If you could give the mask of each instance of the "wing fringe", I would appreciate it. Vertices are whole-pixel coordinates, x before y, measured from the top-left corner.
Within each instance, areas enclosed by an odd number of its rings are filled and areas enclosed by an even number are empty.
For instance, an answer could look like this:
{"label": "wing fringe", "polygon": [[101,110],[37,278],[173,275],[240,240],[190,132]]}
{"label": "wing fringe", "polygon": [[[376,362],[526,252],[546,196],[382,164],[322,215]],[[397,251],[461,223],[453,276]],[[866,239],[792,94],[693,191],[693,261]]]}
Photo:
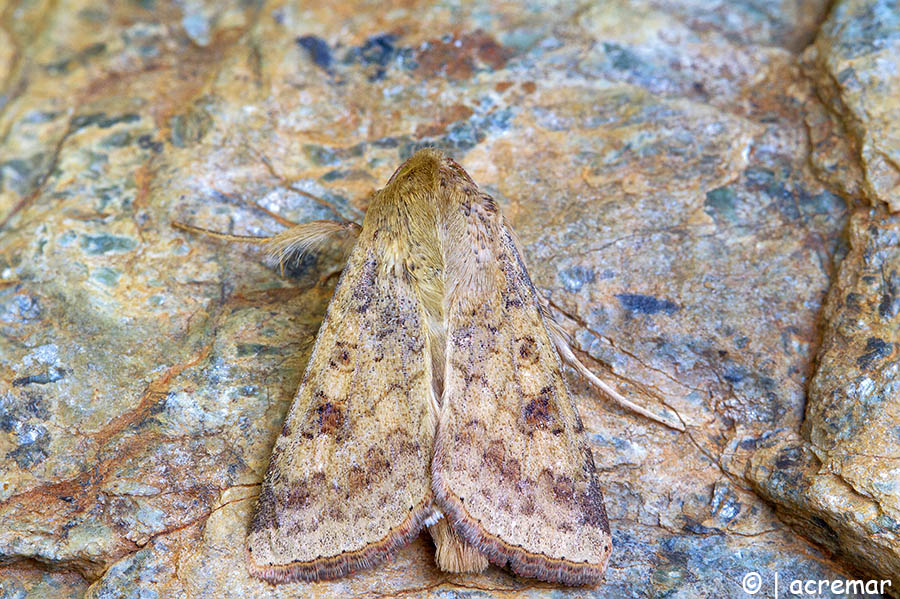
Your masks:
{"label": "wing fringe", "polygon": [[569,585],[593,585],[599,583],[603,578],[610,551],[606,551],[599,563],[594,564],[550,557],[544,554],[529,552],[520,546],[508,543],[497,536],[487,532],[478,520],[470,516],[464,506],[464,501],[450,490],[441,476],[444,449],[442,439],[439,434],[436,439],[432,471],[432,486],[437,504],[444,513],[456,534],[487,557],[490,562],[501,567],[508,567],[520,576]]}
{"label": "wing fringe", "polygon": [[356,571],[370,568],[391,559],[397,550],[408,544],[419,534],[431,512],[432,495],[430,491],[399,526],[394,528],[381,540],[354,551],[308,561],[276,565],[259,565],[254,562],[250,547],[245,547],[246,554],[250,567],[251,576],[273,583],[280,583],[306,581],[332,580]]}

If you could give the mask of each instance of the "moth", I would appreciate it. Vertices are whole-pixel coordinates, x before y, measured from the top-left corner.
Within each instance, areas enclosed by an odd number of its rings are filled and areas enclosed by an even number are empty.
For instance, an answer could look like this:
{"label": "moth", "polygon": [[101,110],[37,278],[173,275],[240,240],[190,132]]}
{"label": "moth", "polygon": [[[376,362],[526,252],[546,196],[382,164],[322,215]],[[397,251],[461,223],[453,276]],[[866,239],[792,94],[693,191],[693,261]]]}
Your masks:
{"label": "moth", "polygon": [[279,263],[331,236],[343,239],[349,254],[318,334],[307,368],[274,448],[248,529],[246,548],[251,575],[272,582],[331,579],[384,562],[428,526],[435,541],[438,566],[452,572],[481,571],[491,562],[523,576],[572,585],[597,583],[602,578],[613,546],[606,511],[584,428],[562,374],[562,360],[568,362],[608,396],[632,410],[678,429],[680,425],[633,404],[602,382],[577,360],[562,329],[554,322],[529,278],[516,237],[493,199],[478,188],[461,166],[435,149],[423,149],[408,159],[373,197],[362,225],[332,220],[304,223],[263,241]]}

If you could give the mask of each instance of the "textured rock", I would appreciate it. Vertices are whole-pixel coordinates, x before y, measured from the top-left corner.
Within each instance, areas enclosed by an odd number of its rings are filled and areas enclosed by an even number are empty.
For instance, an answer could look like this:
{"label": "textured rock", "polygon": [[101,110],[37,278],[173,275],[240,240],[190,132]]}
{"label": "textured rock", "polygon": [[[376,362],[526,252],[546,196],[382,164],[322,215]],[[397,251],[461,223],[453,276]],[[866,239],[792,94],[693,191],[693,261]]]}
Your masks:
{"label": "textured rock", "polygon": [[872,203],[885,202],[892,211],[900,210],[900,72],[897,68],[897,57],[900,52],[900,12],[896,3],[889,0],[844,0],[836,3],[833,11],[823,25],[814,45],[807,50],[806,60],[817,64],[813,74],[828,108],[839,115],[851,138],[856,159],[862,167],[861,193]]}
{"label": "textured rock", "polygon": [[779,515],[802,533],[846,558],[869,576],[897,579],[900,566],[900,402],[897,351],[900,334],[897,327],[900,256],[898,221],[887,213],[900,207],[897,127],[900,86],[896,65],[900,28],[900,9],[893,3],[838,2],[813,45],[804,54],[804,67],[814,80],[823,105],[808,104],[807,119],[813,144],[812,161],[821,179],[847,195],[851,206],[859,206],[858,199],[866,199],[874,208],[857,207],[848,226],[849,247],[841,252],[838,270],[822,315],[825,323],[816,372],[810,382],[802,438],[787,438],[755,454],[746,474],[760,493],[777,503]]}
{"label": "textured rock", "polygon": [[0,567],[0,597],[7,599],[28,597],[33,598],[76,599],[83,597],[88,586],[85,580],[76,573],[68,572],[47,572],[27,564],[19,564],[11,566]]}
{"label": "textured rock", "polygon": [[898,336],[897,315],[900,310],[897,279],[900,268],[900,219],[884,215],[883,208],[858,211],[850,221],[850,247],[832,287],[824,312],[826,326],[815,376],[811,379],[803,436],[808,443],[793,440],[754,455],[750,478],[759,485],[761,492],[778,502],[783,516],[810,538],[815,538],[835,552],[847,555],[871,576],[889,576],[900,571],[900,392],[900,374],[897,358]]}
{"label": "textured rock", "polygon": [[[767,590],[780,579],[840,579],[860,571],[883,577],[896,573],[896,543],[860,511],[858,521],[834,528],[845,508],[894,509],[894,491],[870,478],[858,453],[891,415],[865,420],[854,405],[813,403],[865,375],[886,391],[895,347],[888,318],[877,333],[853,332],[854,353],[824,360],[809,407],[805,395],[821,339],[820,312],[836,266],[848,250],[856,265],[840,266],[875,324],[877,282],[849,276],[874,269],[866,235],[890,249],[891,222],[877,212],[855,215],[850,250],[841,241],[858,190],[888,189],[841,132],[852,128],[816,76],[830,50],[823,33],[801,61],[798,54],[817,33],[827,2],[766,4],[619,2],[573,5],[473,3],[461,7],[363,4],[301,9],[290,3],[110,3],[74,1],[13,5],[0,21],[0,64],[8,65],[0,98],[0,366],[0,559],[3,596],[39,596],[60,580],[91,582],[87,596],[351,596],[367,594],[578,596],[745,597],[740,581],[758,571]],[[359,220],[369,196],[418,146],[445,148],[500,202],[522,241],[533,279],[570,332],[585,362],[636,402],[675,409],[689,427],[682,435],[610,406],[573,374],[570,378],[604,483],[615,548],[605,583],[595,589],[557,589],[492,568],[482,576],[450,576],[435,570],[430,540],[422,536],[390,564],[332,583],[270,587],[247,578],[241,549],[246,523],[276,433],[293,395],[334,284],[329,252],[308,257],[281,277],[251,248],[194,238],[169,227],[178,218],[220,230],[259,235],[281,230],[276,220],[236,199],[244,197],[297,222],[340,214]],[[803,534],[833,551],[845,544],[842,562],[795,533],[754,490],[781,506],[779,513]],[[832,296],[826,316],[836,332],[846,310]],[[843,415],[859,424],[840,439]]]}
{"label": "textured rock", "polygon": [[900,428],[900,364],[897,360],[899,335],[896,318],[900,312],[900,218],[884,216],[874,209],[871,213],[858,212],[850,222],[850,253],[843,261],[824,313],[829,325],[825,332],[816,374],[810,384],[807,414],[803,431],[831,473],[855,481],[851,484],[860,494],[876,499],[889,516],[900,517]]}

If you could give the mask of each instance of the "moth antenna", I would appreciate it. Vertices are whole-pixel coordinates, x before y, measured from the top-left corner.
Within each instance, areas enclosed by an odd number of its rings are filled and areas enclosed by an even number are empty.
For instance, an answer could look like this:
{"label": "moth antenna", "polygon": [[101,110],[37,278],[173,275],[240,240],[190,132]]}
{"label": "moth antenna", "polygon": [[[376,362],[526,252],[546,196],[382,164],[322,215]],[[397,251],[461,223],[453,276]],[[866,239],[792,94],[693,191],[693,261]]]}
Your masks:
{"label": "moth antenna", "polygon": [[214,191],[221,196],[236,203],[244,204],[268,216],[280,224],[286,227],[292,227],[298,224],[268,209],[255,201],[239,196],[234,195],[220,190],[220,189],[213,187]]}
{"label": "moth antenna", "polygon": [[189,232],[228,241],[247,243],[261,244],[272,238],[267,237],[229,234],[204,228],[198,227],[177,221],[173,221],[170,225],[174,228],[183,230]]}
{"label": "moth antenna", "polygon": [[589,381],[593,386],[610,399],[624,408],[639,414],[649,419],[668,427],[681,432],[685,431],[685,427],[677,413],[674,418],[669,414],[657,415],[625,398],[614,389],[599,378],[578,360],[571,348],[569,335],[547,314],[546,308],[542,308],[551,338],[563,360],[570,365]]}
{"label": "moth antenna", "polygon": [[266,155],[257,150],[247,147],[264,165],[271,175],[280,182],[283,187],[292,191],[297,194],[310,199],[334,213],[341,221],[349,223],[351,222],[342,215],[336,207],[324,199],[297,187],[294,183],[282,174],[278,172]]}
{"label": "moth antenna", "polygon": [[360,225],[350,221],[317,220],[297,225],[263,241],[266,247],[268,262],[273,265],[277,264],[283,268],[284,264],[297,259],[307,252],[317,249],[327,240],[336,238],[341,241],[341,248],[346,259],[361,230]]}

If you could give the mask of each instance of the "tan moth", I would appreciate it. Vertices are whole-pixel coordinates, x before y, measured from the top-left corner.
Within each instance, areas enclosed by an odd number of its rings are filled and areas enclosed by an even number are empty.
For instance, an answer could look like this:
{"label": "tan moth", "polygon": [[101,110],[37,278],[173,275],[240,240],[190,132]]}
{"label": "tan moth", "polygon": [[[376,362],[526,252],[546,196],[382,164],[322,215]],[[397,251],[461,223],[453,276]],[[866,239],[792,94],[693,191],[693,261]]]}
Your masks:
{"label": "tan moth", "polygon": [[489,562],[510,568],[519,575],[568,584],[590,584],[601,580],[613,545],[590,447],[562,374],[561,359],[569,363],[611,398],[630,409],[680,430],[684,427],[632,404],[598,379],[578,361],[532,285],[514,234],[491,197],[481,191],[459,165],[435,150],[425,148],[406,161],[374,196],[362,224],[328,221],[301,224],[263,242],[279,262],[331,236],[344,236],[349,253],[299,388],[274,448],[247,535],[247,553],[252,575],[272,582],[331,579],[383,562],[428,526],[437,547],[436,559],[441,569],[457,572],[482,571]]}

